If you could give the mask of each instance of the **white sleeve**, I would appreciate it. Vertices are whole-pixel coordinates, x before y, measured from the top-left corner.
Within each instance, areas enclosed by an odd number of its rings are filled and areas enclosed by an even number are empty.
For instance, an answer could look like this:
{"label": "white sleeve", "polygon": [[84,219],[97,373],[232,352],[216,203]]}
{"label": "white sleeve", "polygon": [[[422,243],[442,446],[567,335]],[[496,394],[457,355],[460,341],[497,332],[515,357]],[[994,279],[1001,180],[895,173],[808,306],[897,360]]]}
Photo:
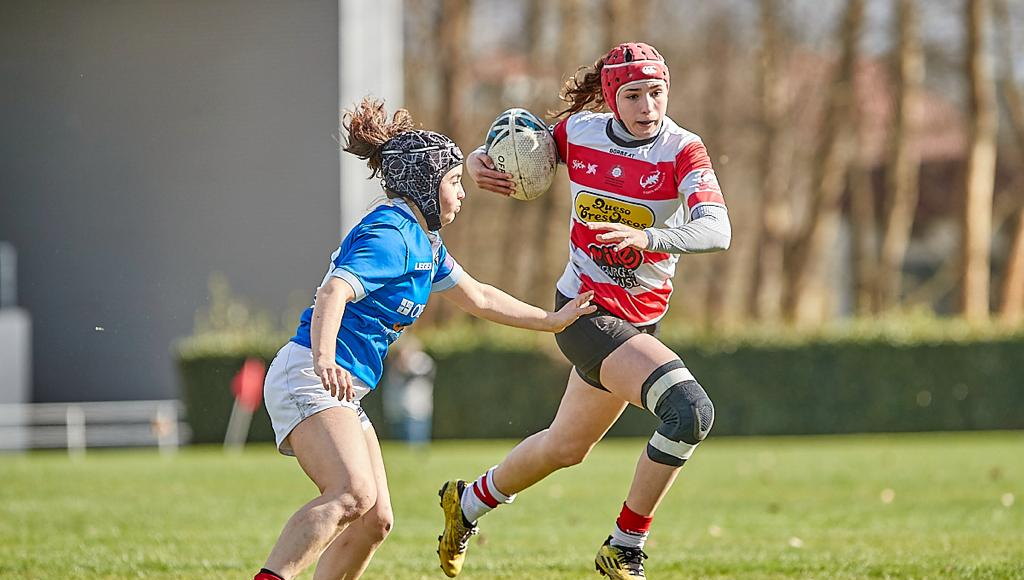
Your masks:
{"label": "white sleeve", "polygon": [[726,207],[715,204],[702,204],[691,210],[691,221],[678,227],[660,228],[645,228],[648,239],[648,250],[657,252],[676,253],[702,253],[727,250],[731,242],[731,225]]}

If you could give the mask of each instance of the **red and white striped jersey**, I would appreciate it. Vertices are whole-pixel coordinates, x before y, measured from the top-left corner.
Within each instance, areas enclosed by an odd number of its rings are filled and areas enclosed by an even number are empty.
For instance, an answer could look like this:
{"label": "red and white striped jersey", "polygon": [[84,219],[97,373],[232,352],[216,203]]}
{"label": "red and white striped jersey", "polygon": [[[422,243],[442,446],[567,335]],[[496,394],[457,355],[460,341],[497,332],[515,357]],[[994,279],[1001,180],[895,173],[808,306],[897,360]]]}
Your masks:
{"label": "red and white striped jersey", "polygon": [[556,287],[562,294],[572,297],[583,291],[594,290],[595,304],[636,325],[651,324],[661,319],[667,310],[678,255],[626,248],[615,253],[613,243],[599,242],[596,237],[599,232],[588,230],[585,222],[618,222],[638,229],[678,227],[690,221],[694,209],[703,204],[724,205],[724,199],[705,147],[698,136],[680,127],[666,116],[660,134],[647,140],[625,141],[613,133],[613,116],[608,113],[581,112],[574,114],[555,125],[554,134],[560,157],[567,167],[573,204],[570,220],[569,261]]}

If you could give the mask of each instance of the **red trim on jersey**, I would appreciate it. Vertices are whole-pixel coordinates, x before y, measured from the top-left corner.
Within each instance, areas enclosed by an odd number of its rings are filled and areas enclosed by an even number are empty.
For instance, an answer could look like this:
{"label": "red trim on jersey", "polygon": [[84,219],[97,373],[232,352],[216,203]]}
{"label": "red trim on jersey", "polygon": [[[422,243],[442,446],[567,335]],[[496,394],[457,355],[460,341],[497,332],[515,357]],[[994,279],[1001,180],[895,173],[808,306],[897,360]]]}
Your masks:
{"label": "red trim on jersey", "polygon": [[[604,232],[589,229],[586,224],[573,218],[570,233],[571,243],[586,253],[590,244],[603,245],[614,245],[610,242],[597,241],[596,235]],[[643,251],[644,263],[655,263],[663,261],[671,257],[669,253],[664,253]]]}
{"label": "red trim on jersey", "polygon": [[497,507],[499,503],[492,495],[487,487],[486,480],[486,474],[473,483],[473,491],[480,500],[492,509]]}
{"label": "red trim on jersey", "polygon": [[653,289],[634,295],[615,283],[598,283],[585,274],[580,274],[581,292],[588,290],[595,290],[594,302],[598,305],[612,313],[634,324],[644,325],[664,314],[668,307],[668,299],[672,292],[672,284],[668,280],[662,289]]}
{"label": "red trim on jersey", "polygon": [[705,190],[703,191],[698,191],[688,196],[687,201],[688,208],[692,209],[697,205],[703,203],[712,203],[725,205],[724,197],[722,195],[719,191]]}
{"label": "red trim on jersey", "polygon": [[566,164],[568,157],[568,153],[567,149],[568,145],[568,141],[566,124],[568,119],[563,119],[554,126],[553,135],[557,146],[557,150],[561,161]]}
{"label": "red trim on jersey", "polygon": [[677,186],[681,184],[686,175],[696,169],[712,169],[712,164],[704,144],[700,140],[696,140],[685,145],[675,158],[675,181]]}
{"label": "red trim on jersey", "polygon": [[611,192],[622,196],[640,200],[669,200],[678,198],[676,184],[670,178],[675,170],[674,163],[669,161],[661,162],[656,164],[609,153],[583,146],[576,145],[573,149],[572,158],[566,160],[570,180],[583,187]]}

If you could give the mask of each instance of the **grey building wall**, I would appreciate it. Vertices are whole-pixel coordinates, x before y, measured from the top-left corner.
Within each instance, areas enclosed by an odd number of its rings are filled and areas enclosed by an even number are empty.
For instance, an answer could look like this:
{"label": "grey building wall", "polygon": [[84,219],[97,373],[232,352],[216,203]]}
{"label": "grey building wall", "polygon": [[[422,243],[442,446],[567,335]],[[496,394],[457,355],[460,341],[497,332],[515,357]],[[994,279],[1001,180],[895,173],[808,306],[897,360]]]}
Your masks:
{"label": "grey building wall", "polygon": [[59,2],[52,0],[4,0],[0,8],[0,239],[13,242],[19,253],[19,302],[33,317],[34,401],[165,398],[178,396],[170,348],[174,340],[191,332],[196,310],[206,306],[208,275],[216,270],[226,274],[234,289],[258,306],[280,312],[296,289],[311,295],[339,238],[338,150],[331,136],[337,125],[338,55],[337,1],[287,2],[247,0]]}

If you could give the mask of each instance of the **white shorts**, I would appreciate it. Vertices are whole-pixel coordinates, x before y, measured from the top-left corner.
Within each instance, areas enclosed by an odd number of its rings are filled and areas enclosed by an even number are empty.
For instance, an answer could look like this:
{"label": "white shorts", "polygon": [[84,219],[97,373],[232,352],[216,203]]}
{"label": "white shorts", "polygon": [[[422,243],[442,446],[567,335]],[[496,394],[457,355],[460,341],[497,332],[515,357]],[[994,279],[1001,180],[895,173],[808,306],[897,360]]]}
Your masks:
{"label": "white shorts", "polygon": [[298,424],[307,418],[326,409],[337,407],[349,408],[356,412],[364,431],[370,428],[371,423],[359,402],[371,389],[359,379],[352,377],[355,388],[355,398],[351,401],[340,401],[332,396],[324,387],[314,371],[312,353],[310,349],[290,341],[280,349],[267,372],[264,388],[264,400],[272,423],[279,452],[285,455],[294,456],[294,452],[286,438]]}

